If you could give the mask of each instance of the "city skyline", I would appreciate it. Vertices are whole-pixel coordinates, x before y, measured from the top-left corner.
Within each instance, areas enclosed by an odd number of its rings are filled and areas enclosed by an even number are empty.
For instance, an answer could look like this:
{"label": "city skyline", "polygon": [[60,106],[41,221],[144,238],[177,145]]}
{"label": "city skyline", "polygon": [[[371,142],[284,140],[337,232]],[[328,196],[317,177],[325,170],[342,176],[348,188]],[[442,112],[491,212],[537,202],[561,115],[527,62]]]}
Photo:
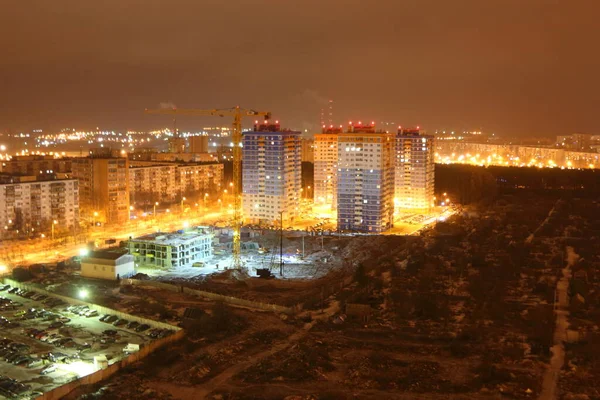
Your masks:
{"label": "city skyline", "polygon": [[[249,108],[270,109],[293,129],[317,132],[320,111],[331,98],[335,101],[333,120],[343,121],[358,116],[378,121],[401,121],[408,126],[425,125],[431,130],[452,126],[458,128],[474,127],[505,135],[530,136],[556,136],[568,126],[573,132],[599,132],[593,105],[600,82],[595,72],[600,64],[600,55],[589,50],[600,33],[594,19],[600,5],[591,1],[486,1],[465,0],[458,3],[381,1],[374,5],[358,1],[308,1],[302,9],[261,1],[224,5],[183,1],[178,6],[157,2],[149,4],[128,0],[117,3],[86,3],[67,1],[30,7],[17,3],[5,5],[0,21],[0,42],[7,51],[0,72],[6,78],[0,108],[0,130],[53,129],[73,125],[92,129],[99,125],[120,128],[149,128],[157,124],[143,115],[142,109],[166,103],[184,107],[228,107],[238,104]],[[179,126],[184,130],[201,122],[182,120]],[[267,19],[270,23],[256,28],[254,21]],[[337,30],[331,26],[362,28]]]}

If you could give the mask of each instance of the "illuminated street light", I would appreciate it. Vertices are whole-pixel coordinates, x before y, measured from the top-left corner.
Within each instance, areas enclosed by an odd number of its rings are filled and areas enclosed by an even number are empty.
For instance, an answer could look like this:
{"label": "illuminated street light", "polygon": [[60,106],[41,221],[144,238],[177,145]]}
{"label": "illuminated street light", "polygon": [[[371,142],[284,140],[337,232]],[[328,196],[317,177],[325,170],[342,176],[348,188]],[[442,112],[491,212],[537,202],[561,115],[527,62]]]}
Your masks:
{"label": "illuminated street light", "polygon": [[87,248],[83,248],[79,250],[79,254],[81,257],[85,257],[89,254],[89,250]]}
{"label": "illuminated street light", "polygon": [[85,299],[87,298],[89,294],[88,290],[84,289],[80,289],[78,294],[81,299]]}

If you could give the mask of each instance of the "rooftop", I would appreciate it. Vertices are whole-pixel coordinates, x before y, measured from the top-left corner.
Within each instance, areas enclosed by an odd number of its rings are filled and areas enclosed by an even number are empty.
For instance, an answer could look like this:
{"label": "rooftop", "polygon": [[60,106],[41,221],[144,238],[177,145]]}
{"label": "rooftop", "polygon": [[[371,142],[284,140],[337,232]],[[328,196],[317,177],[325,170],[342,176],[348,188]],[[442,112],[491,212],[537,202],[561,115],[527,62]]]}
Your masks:
{"label": "rooftop", "polygon": [[91,251],[86,258],[92,258],[110,260],[116,260],[125,255],[127,255],[127,249],[119,248],[113,248],[115,249],[110,249]]}
{"label": "rooftop", "polygon": [[151,242],[156,244],[171,245],[176,245],[183,244],[195,239],[207,236],[209,234],[207,231],[198,229],[197,231],[177,232],[168,233],[166,232],[157,232],[146,235],[132,239],[132,241],[137,242]]}

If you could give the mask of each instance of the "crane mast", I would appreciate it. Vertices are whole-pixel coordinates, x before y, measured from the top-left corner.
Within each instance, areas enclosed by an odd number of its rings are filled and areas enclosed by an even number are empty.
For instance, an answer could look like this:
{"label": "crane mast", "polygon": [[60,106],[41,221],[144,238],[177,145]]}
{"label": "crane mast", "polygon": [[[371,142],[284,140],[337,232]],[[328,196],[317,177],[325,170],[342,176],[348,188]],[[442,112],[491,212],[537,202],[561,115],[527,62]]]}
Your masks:
{"label": "crane mast", "polygon": [[241,227],[243,222],[241,202],[242,184],[241,174],[242,154],[241,144],[242,134],[242,118],[261,116],[268,120],[272,116],[270,112],[243,109],[238,106],[228,109],[211,109],[207,110],[197,109],[179,109],[175,108],[155,109],[146,109],[145,114],[172,115],[175,119],[177,115],[192,116],[233,116],[232,132],[233,152],[233,182],[234,212],[232,224],[233,232],[233,237],[232,256],[233,260],[232,267],[236,269],[242,269],[240,237],[241,239]]}

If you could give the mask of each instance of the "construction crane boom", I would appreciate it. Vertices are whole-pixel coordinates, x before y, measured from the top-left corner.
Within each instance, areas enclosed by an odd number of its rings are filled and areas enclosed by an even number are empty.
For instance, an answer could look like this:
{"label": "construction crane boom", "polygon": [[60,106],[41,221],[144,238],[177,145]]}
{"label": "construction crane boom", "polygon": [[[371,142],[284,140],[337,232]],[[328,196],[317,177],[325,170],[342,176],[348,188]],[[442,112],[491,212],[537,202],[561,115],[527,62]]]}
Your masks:
{"label": "construction crane boom", "polygon": [[218,116],[222,117],[229,116],[234,116],[232,127],[233,157],[233,187],[234,205],[233,228],[233,245],[232,249],[233,263],[233,268],[238,269],[242,269],[240,240],[242,223],[241,196],[242,191],[241,184],[241,167],[242,159],[241,148],[242,128],[241,123],[243,117],[254,117],[261,116],[268,120],[272,116],[270,112],[241,109],[240,106],[226,109],[183,109],[175,108],[153,109],[146,109],[144,113],[157,115],[208,116]]}

